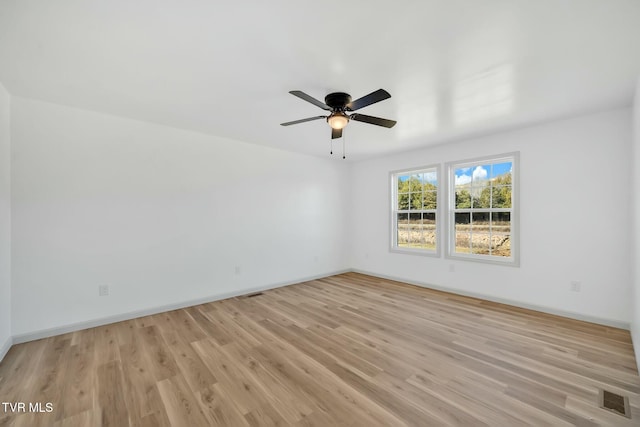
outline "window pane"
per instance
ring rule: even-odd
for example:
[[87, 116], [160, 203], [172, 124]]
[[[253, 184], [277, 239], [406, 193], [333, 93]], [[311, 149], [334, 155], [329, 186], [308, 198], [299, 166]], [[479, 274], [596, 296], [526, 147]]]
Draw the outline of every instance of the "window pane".
[[423, 221], [423, 234], [424, 248], [429, 249], [436, 250], [436, 213], [424, 213], [422, 223]]
[[470, 233], [460, 233], [456, 232], [455, 252], [460, 253], [470, 253]]
[[471, 173], [471, 168], [458, 168], [454, 170], [455, 180], [454, 185], [455, 183], [456, 188], [460, 186], [466, 185], [471, 183], [472, 179]]
[[491, 183], [490, 179], [491, 171], [491, 165], [487, 164], [485, 165], [479, 165], [472, 168], [472, 179], [471, 188], [472, 208], [489, 208], [491, 204]]
[[399, 193], [397, 197], [397, 209], [400, 210], [408, 210], [409, 208], [409, 193]]
[[492, 188], [492, 208], [511, 208], [512, 204], [512, 186], [497, 186]]
[[423, 225], [427, 228], [434, 229], [435, 231], [436, 223], [436, 213], [423, 213]]
[[422, 240], [422, 213], [409, 213], [409, 247], [420, 247]]
[[469, 213], [455, 213], [455, 252], [464, 253], [469, 253], [471, 244], [471, 230], [470, 221], [471, 217]]
[[399, 213], [401, 214], [397, 214], [397, 245], [399, 246], [406, 247], [408, 244], [408, 214], [404, 213]]
[[491, 187], [487, 186], [481, 189], [477, 187], [472, 187], [472, 206], [475, 210], [475, 208], [489, 208], [491, 204]]
[[422, 189], [422, 175], [420, 174], [413, 174], [410, 178], [409, 187], [410, 185], [410, 191], [413, 193], [421, 193]]
[[511, 214], [508, 212], [493, 212], [491, 218], [491, 228], [492, 234], [511, 234], [511, 223], [510, 218]]
[[422, 226], [413, 224], [410, 224], [409, 229], [409, 246], [412, 247], [417, 248], [415, 247], [420, 247], [422, 242]]
[[398, 193], [405, 193], [409, 191], [409, 184], [408, 179], [409, 181], [409, 176], [407, 175], [402, 175], [397, 177], [397, 189]]
[[511, 257], [511, 240], [510, 235], [492, 235], [491, 248], [491, 254], [495, 256]]
[[491, 165], [479, 165], [472, 168], [472, 178], [473, 186], [478, 186], [483, 187], [488, 181], [491, 170]]
[[422, 213], [416, 212], [418, 213], [410, 213], [408, 219], [409, 217], [409, 223], [413, 225], [422, 225]]
[[455, 220], [456, 226], [460, 225], [461, 226], [469, 226], [471, 218], [470, 213], [456, 213], [455, 216]]
[[477, 254], [490, 255], [490, 235], [485, 233], [476, 233], [474, 228], [474, 231], [472, 235], [471, 250], [472, 253]]
[[497, 163], [492, 165], [492, 169], [491, 178], [494, 185], [511, 185], [512, 166], [512, 162], [505, 162], [503, 163]]
[[411, 205], [409, 209], [414, 210], [422, 210], [422, 193], [418, 190], [420, 192], [411, 193], [410, 195]]
[[425, 191], [423, 194], [423, 209], [436, 209], [437, 207], [437, 192], [435, 191]]
[[436, 235], [435, 230], [431, 230], [431, 231], [425, 227], [423, 230], [423, 234], [424, 244], [423, 248], [428, 249], [435, 250], [436, 248]]
[[428, 172], [424, 173], [423, 183], [424, 183], [426, 189], [430, 189], [435, 190], [437, 187], [437, 174], [434, 170], [433, 172]]
[[471, 198], [470, 187], [467, 183], [466, 185], [457, 185], [455, 191], [455, 209], [462, 209], [471, 208]]
[[488, 233], [490, 229], [490, 225], [489, 221], [490, 215], [488, 212], [474, 212], [472, 215], [472, 231], [474, 234], [479, 233]]

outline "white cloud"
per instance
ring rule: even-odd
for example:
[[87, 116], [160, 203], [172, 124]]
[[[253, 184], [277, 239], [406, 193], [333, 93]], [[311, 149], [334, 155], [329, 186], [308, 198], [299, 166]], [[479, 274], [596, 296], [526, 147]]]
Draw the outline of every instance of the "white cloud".
[[455, 185], [461, 185], [468, 184], [470, 183], [472, 179], [471, 176], [467, 175], [459, 175], [461, 176], [456, 175], [455, 178]]
[[473, 176], [473, 180], [483, 180], [487, 178], [488, 173], [486, 169], [485, 169], [481, 166], [477, 166], [474, 170], [472, 176]]

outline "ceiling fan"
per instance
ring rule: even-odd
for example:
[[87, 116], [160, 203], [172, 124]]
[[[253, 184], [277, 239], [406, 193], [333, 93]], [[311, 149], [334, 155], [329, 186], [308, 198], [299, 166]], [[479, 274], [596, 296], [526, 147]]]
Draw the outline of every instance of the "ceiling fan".
[[324, 103], [301, 91], [296, 90], [288, 92], [291, 94], [319, 107], [324, 110], [331, 113], [327, 116], [316, 116], [289, 122], [281, 123], [282, 127], [325, 118], [332, 129], [332, 139], [342, 138], [342, 129], [352, 120], [376, 125], [384, 127], [391, 128], [398, 122], [391, 120], [360, 114], [359, 113], [347, 114], [347, 112], [352, 112], [392, 97], [389, 93], [383, 89], [379, 89], [354, 101], [351, 100], [351, 96], [347, 93], [339, 92], [331, 93], [326, 96]]

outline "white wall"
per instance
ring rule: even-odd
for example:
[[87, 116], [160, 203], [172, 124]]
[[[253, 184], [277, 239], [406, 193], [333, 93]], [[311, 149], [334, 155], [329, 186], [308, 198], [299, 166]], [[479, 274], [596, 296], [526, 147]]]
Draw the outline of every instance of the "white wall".
[[633, 314], [631, 326], [631, 330], [639, 372], [640, 370], [640, 264], [639, 260], [640, 255], [640, 168], [640, 77], [637, 84], [633, 110], [634, 132], [633, 155], [633, 184], [628, 188], [634, 204], [632, 211], [634, 227], [633, 239], [634, 245], [632, 252], [633, 280], [633, 293], [632, 297], [633, 305]]
[[11, 156], [10, 147], [10, 97], [4, 86], [0, 83], [0, 361], [8, 350], [11, 344], [11, 223], [10, 160]]
[[[624, 109], [545, 124], [481, 138], [346, 165], [335, 159], [318, 159], [231, 140], [15, 97], [11, 99], [11, 140], [13, 155], [11, 170], [13, 335], [20, 340], [53, 329], [179, 304], [327, 274], [349, 268], [562, 313], [623, 325], [631, 320], [632, 245], [627, 227], [631, 220], [628, 182], [631, 178], [632, 111]], [[389, 253], [389, 171], [513, 151], [521, 152], [521, 267], [517, 268]], [[569, 292], [569, 281], [582, 280], [582, 293]], [[110, 284], [111, 296], [99, 298], [97, 286]], [[0, 129], [7, 133], [9, 113], [2, 110]], [[0, 171], [9, 171], [8, 156], [1, 156]], [[1, 307], [6, 318], [11, 307]]]
[[[33, 332], [216, 296], [225, 295], [331, 273], [348, 268], [347, 254], [341, 243], [346, 225], [342, 217], [347, 207], [346, 192], [341, 191], [348, 182], [348, 167], [337, 159], [321, 159], [171, 128], [15, 97], [11, 103], [13, 162], [12, 166], [13, 260], [13, 332], [16, 340], [27, 339]], [[110, 284], [111, 296], [98, 297], [98, 285]]]
[[[630, 202], [628, 182], [631, 178], [631, 111], [624, 109], [530, 127], [494, 135], [361, 162], [353, 165], [351, 210], [353, 249], [352, 266], [358, 270], [505, 301], [589, 319], [599, 319], [615, 325], [628, 325], [631, 317], [630, 290], [631, 275]], [[520, 150], [521, 263], [520, 268], [393, 253], [389, 253], [389, 171], [505, 153]], [[582, 292], [569, 292], [572, 279], [582, 281]], [[456, 272], [448, 271], [453, 263]]]

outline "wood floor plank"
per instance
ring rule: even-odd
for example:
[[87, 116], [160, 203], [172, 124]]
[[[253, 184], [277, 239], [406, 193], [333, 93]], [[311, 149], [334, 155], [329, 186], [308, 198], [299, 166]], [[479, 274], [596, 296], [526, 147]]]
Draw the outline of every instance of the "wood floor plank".
[[[94, 401], [94, 381], [93, 374], [96, 369], [95, 353], [93, 347], [95, 343], [91, 340], [79, 340], [78, 344], [70, 346], [65, 373], [65, 377], [61, 380], [64, 387], [62, 391], [63, 395], [69, 397], [64, 399], [57, 399], [61, 403], [57, 409], [57, 419], [59, 420], [85, 413], [85, 417], [93, 409]], [[92, 337], [92, 333], [87, 335]]]
[[111, 325], [106, 325], [95, 328], [94, 333], [96, 342], [95, 347], [97, 350], [95, 356], [97, 365], [102, 365], [108, 362], [113, 361], [120, 360], [119, 347], [119, 341], [116, 329]]
[[[4, 373], [0, 375], [4, 379], [0, 383], [0, 395], [3, 402], [24, 402], [30, 397], [39, 378], [34, 372], [41, 363], [47, 348], [48, 339], [41, 339], [17, 346], [13, 346], [0, 364], [0, 370]], [[10, 419], [11, 412], [2, 410], [0, 413], [0, 425]]]
[[243, 377], [249, 377], [253, 379], [253, 383], [257, 386], [268, 401], [270, 406], [274, 407], [281, 417], [291, 424], [296, 423], [312, 412], [312, 408], [308, 405], [288, 387], [280, 381], [268, 371], [256, 360], [252, 356], [253, 352], [247, 354], [242, 346], [235, 343], [231, 343], [221, 347], [222, 351], [232, 359], [237, 361], [239, 366], [243, 373]]
[[201, 329], [199, 325], [189, 314], [187, 310], [175, 310], [153, 316], [156, 320], [156, 324], [161, 330], [163, 326], [168, 326], [175, 330], [179, 330], [182, 337], [188, 343], [206, 338], [206, 333]]
[[193, 343], [193, 347], [206, 366], [218, 380], [220, 386], [238, 405], [243, 415], [248, 413], [253, 410], [257, 410], [261, 405], [269, 403], [265, 397], [255, 386], [254, 379], [244, 376], [241, 367], [232, 359], [223, 352], [220, 346], [211, 340], [201, 340]]
[[164, 341], [159, 331], [159, 327], [154, 325], [141, 328], [139, 336], [144, 343], [142, 350], [145, 353], [147, 362], [149, 362], [149, 367], [154, 374], [156, 380], [159, 381], [176, 375], [178, 369], [175, 361], [168, 347]]
[[89, 410], [72, 415], [56, 422], [53, 426], [56, 427], [75, 427], [92, 426], [96, 426], [101, 425], [101, 413], [99, 410], [89, 409]]
[[[53, 413], [0, 410], [0, 426], [242, 426], [402, 426], [445, 425], [460, 426], [580, 425], [623, 426], [640, 425], [640, 382], [629, 332], [617, 329], [354, 273], [347, 273], [262, 292], [260, 296], [232, 298], [12, 346], [0, 365], [0, 400], [4, 402], [51, 402]], [[603, 389], [629, 397], [631, 419], [597, 407], [598, 394]]]
[[233, 400], [229, 398], [225, 392], [221, 389], [220, 384], [214, 384], [196, 393], [196, 398], [211, 426], [218, 426], [222, 427], [229, 426], [247, 427], [249, 424], [244, 415], [240, 409]]
[[168, 417], [172, 426], [183, 426], [187, 427], [194, 426], [204, 426], [208, 425], [208, 421], [195, 396], [182, 376], [177, 375], [158, 382], [158, 388]]
[[316, 361], [300, 354], [296, 356], [293, 361], [288, 348], [284, 348], [274, 341], [257, 348], [258, 353], [256, 357], [263, 365], [272, 367], [283, 376], [289, 378], [310, 396], [314, 397], [317, 408], [326, 413], [337, 413], [337, 419], [346, 424], [357, 425], [404, 425], [408, 423], [390, 413], [387, 409], [376, 404]]
[[104, 427], [112, 426], [117, 427], [122, 427], [129, 426], [129, 413], [124, 398], [124, 380], [120, 361], [111, 361], [97, 367], [97, 373], [98, 378], [97, 385], [97, 404], [101, 412], [101, 425]]
[[[164, 408], [160, 401], [159, 393], [156, 385], [157, 381], [151, 369], [144, 350], [144, 343], [141, 338], [134, 338], [129, 342], [120, 346], [120, 352], [125, 381], [125, 388], [124, 393], [128, 406], [130, 418], [135, 425], [142, 424], [142, 420], [150, 415], [155, 414], [155, 418], [164, 419], [166, 414], [163, 417]], [[145, 329], [134, 327], [134, 335], [138, 335], [138, 330]]]
[[[495, 425], [512, 425], [543, 426], [547, 425], [568, 426], [572, 424], [539, 410], [505, 394], [507, 386], [488, 377], [472, 371], [464, 371], [443, 385], [447, 394], [451, 393], [454, 400], [457, 394], [481, 403], [487, 407], [490, 411], [477, 411], [485, 416], [507, 417], [507, 422], [491, 424]], [[434, 388], [429, 384], [424, 382], [421, 376], [415, 378], [408, 381], [420, 388], [425, 388], [428, 392]], [[519, 420], [513, 422], [513, 418]], [[505, 410], [506, 406], [510, 410]]]
[[214, 311], [208, 304], [203, 307], [192, 307], [187, 309], [191, 317], [206, 334], [207, 338], [213, 338], [217, 343], [221, 345], [232, 342], [233, 339], [225, 328], [220, 325], [209, 315], [208, 311]]
[[180, 374], [184, 377], [190, 388], [195, 393], [217, 382], [216, 378], [204, 364], [201, 359], [192, 348], [190, 343], [175, 330], [163, 332], [162, 335], [170, 350], [177, 365]]

